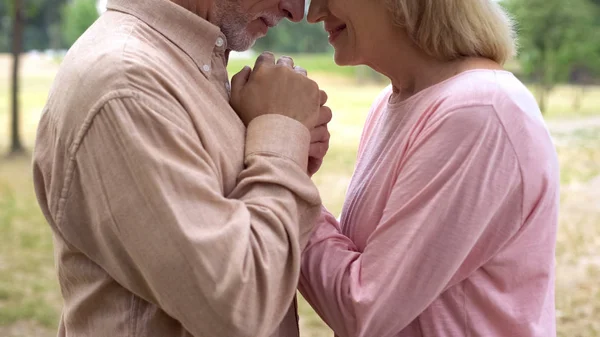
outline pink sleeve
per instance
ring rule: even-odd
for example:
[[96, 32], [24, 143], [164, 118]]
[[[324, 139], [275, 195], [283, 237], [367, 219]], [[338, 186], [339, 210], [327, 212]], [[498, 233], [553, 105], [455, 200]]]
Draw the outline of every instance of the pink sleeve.
[[[459, 109], [448, 113], [445, 117], [424, 129], [400, 164], [399, 173], [381, 219], [368, 240], [364, 251], [360, 252], [350, 239], [340, 233], [339, 225], [333, 216], [324, 211], [303, 255], [300, 289], [304, 296], [336, 334], [343, 336], [394, 336], [406, 327], [432, 303], [443, 291], [463, 280], [492, 256], [519, 230], [522, 222], [522, 180], [516, 155], [492, 107], [479, 106]], [[364, 208], [353, 212], [369, 212]]]
[[378, 95], [371, 106], [370, 110], [365, 122], [361, 136], [359, 145], [357, 153], [357, 158], [360, 158], [364, 150], [365, 145], [370, 137], [376, 122], [379, 118], [382, 112], [384, 111], [391, 94], [392, 94], [392, 87], [393, 86], [389, 85]]

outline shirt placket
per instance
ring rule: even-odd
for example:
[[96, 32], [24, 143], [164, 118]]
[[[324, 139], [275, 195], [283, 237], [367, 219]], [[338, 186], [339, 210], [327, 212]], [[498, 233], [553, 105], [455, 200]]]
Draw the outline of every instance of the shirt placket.
[[226, 65], [225, 50], [226, 52], [226, 41], [224, 37], [220, 36], [216, 38], [211, 56], [210, 63], [206, 63], [201, 66], [201, 70], [209, 80], [217, 89], [218, 91], [223, 93], [226, 99], [229, 100], [231, 91], [231, 87], [228, 76]]

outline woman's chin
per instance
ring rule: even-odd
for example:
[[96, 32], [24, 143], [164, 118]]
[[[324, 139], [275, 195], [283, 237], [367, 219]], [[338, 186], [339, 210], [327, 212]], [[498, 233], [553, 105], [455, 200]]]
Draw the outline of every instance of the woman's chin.
[[337, 49], [335, 49], [334, 56], [334, 62], [339, 66], [351, 66], [358, 65], [358, 64], [353, 56], [347, 53], [341, 51]]
[[334, 61], [337, 65], [342, 66], [348, 65], [348, 58], [346, 54], [342, 51], [337, 48], [335, 48], [334, 51]]

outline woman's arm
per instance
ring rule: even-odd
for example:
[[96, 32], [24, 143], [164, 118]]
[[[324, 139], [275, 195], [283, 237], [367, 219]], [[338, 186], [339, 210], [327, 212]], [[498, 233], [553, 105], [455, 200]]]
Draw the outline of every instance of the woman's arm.
[[[300, 290], [323, 319], [339, 336], [394, 336], [406, 327], [432, 303], [445, 290], [464, 279], [496, 253], [520, 228], [522, 221], [522, 179], [515, 152], [492, 106], [479, 106], [457, 109], [424, 130], [401, 163], [399, 174], [377, 228], [371, 235], [363, 252], [359, 251], [350, 239], [341, 234], [339, 225], [333, 216], [325, 212], [321, 215], [320, 222], [303, 254]], [[369, 208], [355, 211], [369, 212]]]

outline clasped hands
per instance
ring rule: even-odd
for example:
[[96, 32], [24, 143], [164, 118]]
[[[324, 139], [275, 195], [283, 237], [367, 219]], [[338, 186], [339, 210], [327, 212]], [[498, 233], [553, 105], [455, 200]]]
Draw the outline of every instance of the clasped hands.
[[233, 76], [231, 83], [231, 105], [237, 113], [246, 126], [255, 118], [267, 114], [278, 114], [297, 120], [310, 130], [311, 138], [307, 173], [311, 176], [318, 171], [328, 150], [330, 136], [327, 125], [332, 120], [332, 113], [329, 107], [325, 106], [328, 97], [326, 93], [320, 89], [316, 82], [307, 77], [306, 70], [298, 66], [295, 66], [292, 58], [284, 56], [275, 61], [274, 55], [269, 52], [263, 52], [256, 60], [254, 68], [244, 67], [240, 72]]

